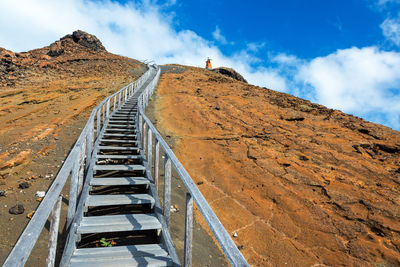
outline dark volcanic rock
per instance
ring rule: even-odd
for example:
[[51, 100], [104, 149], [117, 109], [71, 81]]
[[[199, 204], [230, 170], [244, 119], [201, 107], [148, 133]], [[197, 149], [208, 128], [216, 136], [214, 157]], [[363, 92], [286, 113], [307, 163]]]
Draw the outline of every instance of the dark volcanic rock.
[[72, 32], [72, 35], [69, 34], [59, 40], [71, 39], [76, 43], [77, 43], [94, 51], [101, 52], [105, 52], [106, 50], [100, 41], [96, 36], [92, 35], [80, 30], [79, 30]]
[[18, 204], [14, 206], [9, 209], [9, 213], [12, 214], [16, 215], [24, 213], [25, 210], [23, 206], [24, 205]]
[[19, 184], [19, 188], [22, 189], [30, 188], [29, 187], [29, 183], [27, 182], [23, 182]]
[[234, 79], [240, 81], [247, 83], [248, 82], [244, 79], [242, 75], [241, 75], [233, 69], [224, 67], [220, 67], [218, 68], [212, 69], [212, 71], [229, 77]]
[[57, 42], [51, 44], [50, 47], [50, 51], [46, 54], [52, 57], [60, 56], [60, 55], [64, 53], [64, 49], [62, 47], [61, 42], [57, 41]]

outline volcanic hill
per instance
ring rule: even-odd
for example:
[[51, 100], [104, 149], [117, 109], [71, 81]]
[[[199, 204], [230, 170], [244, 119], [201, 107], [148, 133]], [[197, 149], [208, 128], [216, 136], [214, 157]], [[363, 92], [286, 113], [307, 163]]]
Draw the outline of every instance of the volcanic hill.
[[[223, 75], [228, 71], [212, 71], [187, 66], [169, 65], [163, 67], [163, 73], [148, 112], [200, 189], [250, 264], [256, 266], [400, 266], [400, 132], [282, 93], [248, 84], [237, 75]], [[22, 53], [16, 53], [0, 48], [0, 187], [1, 212], [0, 221], [1, 229], [0, 262], [4, 260], [28, 221], [27, 215], [37, 207], [36, 190], [46, 191], [85, 123], [93, 107], [104, 98], [140, 76], [146, 67], [138, 61], [108, 53], [96, 37], [81, 31], [77, 31], [48, 46]], [[20, 203], [26, 208], [22, 215], [9, 215], [9, 207]]]
[[164, 135], [169, 138], [178, 157], [196, 182], [199, 188], [250, 264], [256, 266], [400, 266], [400, 132], [364, 120], [287, 94], [247, 84], [204, 69], [174, 65], [170, 65], [162, 76], [152, 105], [154, 119]]

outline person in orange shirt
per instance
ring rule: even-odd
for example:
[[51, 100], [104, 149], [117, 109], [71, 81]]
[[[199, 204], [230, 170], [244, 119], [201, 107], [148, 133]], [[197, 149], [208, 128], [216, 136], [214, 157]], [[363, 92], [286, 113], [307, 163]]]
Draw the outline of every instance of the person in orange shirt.
[[206, 69], [212, 69], [211, 60], [210, 58], [207, 58], [206, 65]]

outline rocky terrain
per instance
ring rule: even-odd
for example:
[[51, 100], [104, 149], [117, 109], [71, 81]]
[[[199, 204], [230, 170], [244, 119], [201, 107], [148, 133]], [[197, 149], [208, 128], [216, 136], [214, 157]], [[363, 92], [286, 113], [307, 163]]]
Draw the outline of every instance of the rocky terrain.
[[163, 135], [169, 137], [175, 152], [186, 168], [250, 264], [257, 266], [400, 266], [400, 132], [286, 94], [236, 81], [208, 70], [182, 66], [171, 66], [162, 76], [152, 105], [156, 123]]
[[[93, 107], [104, 98], [140, 76], [146, 69], [143, 64], [135, 60], [109, 53], [95, 36], [77, 30], [72, 35], [67, 35], [49, 46], [21, 53], [15, 53], [0, 47], [0, 217], [0, 236], [2, 240], [0, 247], [0, 263], [4, 261], [41, 199], [36, 195], [36, 191], [46, 191], [70, 149], [79, 135]], [[37, 258], [43, 258], [40, 251], [35, 253]], [[32, 263], [30, 266], [39, 266]]]

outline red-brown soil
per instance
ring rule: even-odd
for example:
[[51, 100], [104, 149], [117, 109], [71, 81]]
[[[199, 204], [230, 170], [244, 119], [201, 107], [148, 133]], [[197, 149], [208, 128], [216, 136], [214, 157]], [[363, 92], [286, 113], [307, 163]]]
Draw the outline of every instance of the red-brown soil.
[[400, 266], [400, 133], [389, 128], [279, 92], [246, 84], [203, 69], [177, 66], [175, 71], [167, 71], [161, 78], [154, 101], [154, 109], [157, 126], [165, 136], [173, 136], [175, 152], [195, 181], [230, 234], [238, 233], [235, 241], [250, 264], [257, 266]]
[[[4, 261], [21, 232], [29, 221], [28, 214], [36, 209], [40, 200], [35, 197], [36, 190], [46, 191], [70, 149], [79, 135], [93, 108], [104, 98], [140, 76], [146, 69], [144, 65], [138, 61], [108, 53], [95, 36], [78, 31], [72, 35], [68, 35], [47, 47], [22, 53], [16, 53], [0, 48], [0, 190], [5, 190], [5, 196], [0, 196], [0, 236], [2, 241], [0, 245], [0, 263]], [[9, 215], [9, 208], [17, 204], [23, 204], [25, 211], [22, 215]], [[17, 186], [26, 180], [31, 187], [22, 190]], [[43, 260], [45, 251], [38, 251], [37, 258]]]

